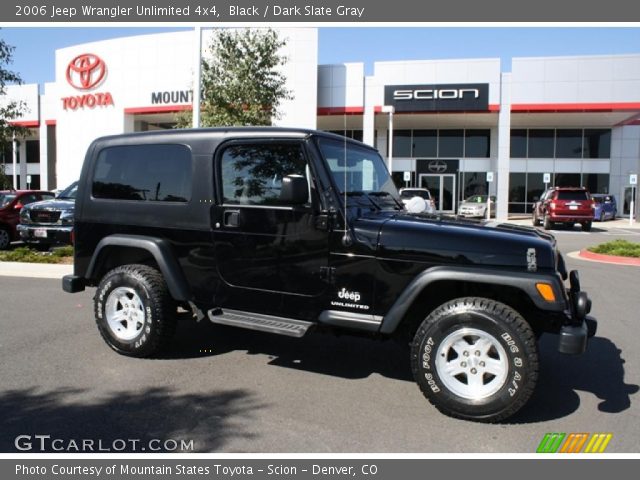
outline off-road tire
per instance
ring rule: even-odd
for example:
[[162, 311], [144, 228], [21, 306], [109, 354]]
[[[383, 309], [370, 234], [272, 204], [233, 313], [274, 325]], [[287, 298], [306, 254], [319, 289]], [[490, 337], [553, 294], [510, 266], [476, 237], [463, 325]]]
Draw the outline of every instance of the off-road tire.
[[9, 230], [3, 227], [0, 227], [0, 250], [4, 250], [8, 248], [9, 248], [11, 241], [11, 236]]
[[[530, 326], [519, 313], [503, 303], [484, 298], [468, 297], [449, 301], [431, 312], [418, 328], [411, 346], [411, 365], [414, 378], [425, 397], [441, 412], [453, 417], [489, 423], [501, 421], [511, 416], [526, 404], [534, 390], [537, 381], [539, 365], [536, 338]], [[475, 361], [486, 359], [488, 364], [497, 357], [497, 362], [491, 365], [501, 365], [503, 373], [494, 376], [476, 364], [477, 371], [484, 372], [481, 377], [485, 395], [476, 397], [465, 395], [465, 380], [469, 389], [472, 381], [470, 364], [467, 373], [454, 377], [443, 366], [457, 365], [457, 352], [466, 343], [471, 351], [460, 355], [460, 360]], [[476, 357], [476, 352], [482, 349], [480, 339], [489, 340], [486, 355]], [[457, 348], [446, 348], [448, 340], [460, 336], [464, 339], [456, 342]], [[459, 383], [464, 393], [456, 392]], [[450, 360], [452, 353], [456, 356]]]
[[[168, 291], [166, 284], [161, 273], [152, 267], [136, 264], [130, 264], [117, 267], [107, 273], [100, 281], [94, 299], [94, 306], [96, 322], [101, 335], [107, 344], [114, 350], [123, 355], [135, 357], [149, 357], [157, 354], [166, 348], [170, 342], [176, 327], [176, 306]], [[138, 321], [139, 331], [132, 331], [133, 338], [122, 338], [123, 334], [119, 335], [109, 323], [107, 309], [113, 310], [113, 305], [119, 302], [110, 296], [116, 295], [120, 291], [130, 292], [133, 297], [137, 296], [137, 302], [141, 306], [136, 312]]]

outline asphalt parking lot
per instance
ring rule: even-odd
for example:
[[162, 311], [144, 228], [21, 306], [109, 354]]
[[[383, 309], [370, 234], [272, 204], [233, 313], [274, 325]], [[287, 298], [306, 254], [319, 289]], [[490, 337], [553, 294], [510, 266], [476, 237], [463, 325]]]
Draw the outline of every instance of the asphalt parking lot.
[[[299, 340], [188, 321], [181, 322], [172, 349], [162, 359], [144, 360], [122, 357], [105, 346], [93, 323], [92, 290], [73, 295], [62, 293], [59, 280], [0, 276], [1, 303], [0, 324], [0, 452], [16, 452], [15, 439], [21, 435], [46, 435], [65, 440], [101, 439], [106, 445], [116, 439], [159, 439], [192, 440], [195, 451], [220, 452], [383, 452], [421, 453], [442, 452], [512, 452], [533, 453], [546, 432], [609, 432], [613, 434], [607, 453], [640, 452], [638, 392], [640, 381], [640, 322], [639, 267], [600, 264], [567, 257], [568, 268], [580, 270], [583, 287], [593, 299], [593, 315], [599, 319], [599, 331], [582, 357], [566, 357], [555, 352], [555, 337], [544, 335], [540, 343], [541, 361], [540, 383], [530, 402], [509, 424], [485, 425], [447, 418], [428, 404], [412, 380], [406, 352], [394, 343], [315, 334]], [[640, 241], [640, 229], [610, 228], [604, 230], [594, 224], [594, 232], [555, 230], [563, 254], [616, 238]]]

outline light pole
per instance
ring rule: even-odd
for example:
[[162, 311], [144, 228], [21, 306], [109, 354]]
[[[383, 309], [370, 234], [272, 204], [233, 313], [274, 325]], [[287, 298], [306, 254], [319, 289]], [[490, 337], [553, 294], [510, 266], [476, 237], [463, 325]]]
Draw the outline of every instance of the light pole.
[[384, 105], [382, 108], [382, 112], [388, 114], [388, 166], [390, 174], [393, 175], [393, 115], [395, 112], [394, 106], [388, 105]]
[[192, 110], [193, 128], [200, 128], [200, 116], [201, 94], [201, 62], [202, 57], [201, 53], [202, 43], [202, 27], [196, 26], [194, 29], [195, 40], [194, 63], [194, 78], [193, 101]]

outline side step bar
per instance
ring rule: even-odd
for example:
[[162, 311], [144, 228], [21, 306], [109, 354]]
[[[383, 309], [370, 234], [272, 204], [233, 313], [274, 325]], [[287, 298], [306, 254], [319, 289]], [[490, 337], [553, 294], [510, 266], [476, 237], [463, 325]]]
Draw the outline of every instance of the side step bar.
[[216, 308], [208, 311], [208, 317], [212, 323], [220, 324], [248, 329], [261, 331], [301, 338], [314, 323], [305, 321], [287, 318], [233, 310]]

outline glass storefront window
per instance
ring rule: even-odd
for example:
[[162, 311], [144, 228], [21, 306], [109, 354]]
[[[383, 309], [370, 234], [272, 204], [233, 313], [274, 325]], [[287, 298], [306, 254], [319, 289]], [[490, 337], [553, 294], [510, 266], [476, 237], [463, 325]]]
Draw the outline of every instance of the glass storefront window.
[[590, 193], [611, 193], [608, 191], [609, 187], [609, 182], [610, 174], [591, 174], [587, 173], [583, 175], [583, 180], [582, 184], [588, 189]]
[[510, 148], [510, 156], [513, 158], [527, 158], [527, 129], [511, 129]]
[[412, 130], [397, 130], [393, 132], [393, 157], [411, 157], [412, 155], [411, 151], [412, 143]]
[[468, 158], [470, 157], [489, 158], [490, 154], [490, 130], [477, 129], [479, 130], [465, 130], [465, 147], [464, 156]]
[[544, 179], [544, 173], [527, 173], [527, 190], [526, 203], [532, 203], [536, 201], [541, 197], [544, 192], [545, 186], [543, 181]]
[[455, 157], [462, 157], [464, 144], [463, 140], [464, 136], [464, 131], [461, 129], [457, 129], [453, 130], [440, 130], [438, 142], [439, 146], [438, 151], [438, 157], [442, 158]]
[[565, 187], [581, 187], [581, 175], [578, 173], [556, 173], [554, 177], [554, 186]]
[[486, 172], [461, 172], [460, 177], [462, 188], [459, 195], [461, 201], [473, 195], [486, 195], [487, 191]]
[[552, 129], [538, 130], [540, 129], [532, 129], [528, 131], [528, 158], [554, 158], [554, 143], [555, 131]]
[[418, 157], [437, 157], [437, 130], [433, 129], [434, 130], [413, 130], [413, 156]]
[[584, 158], [610, 158], [611, 152], [611, 129], [585, 129], [584, 133], [583, 150], [584, 154], [583, 155]]
[[556, 147], [555, 154], [556, 158], [582, 158], [582, 129], [558, 129], [556, 132]]
[[513, 172], [509, 174], [509, 202], [525, 202], [526, 180], [526, 173]]

